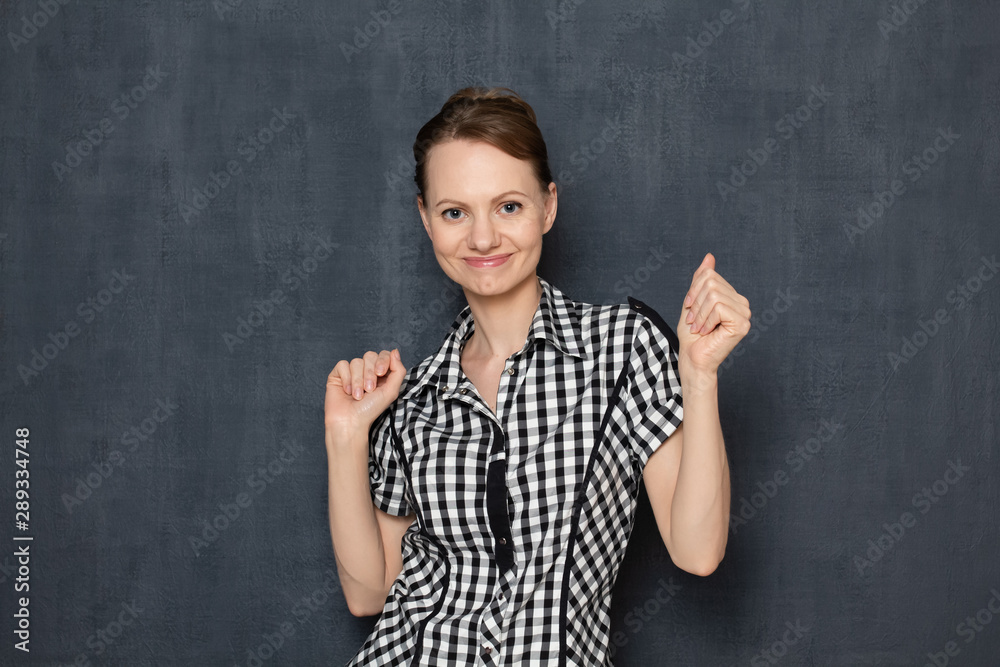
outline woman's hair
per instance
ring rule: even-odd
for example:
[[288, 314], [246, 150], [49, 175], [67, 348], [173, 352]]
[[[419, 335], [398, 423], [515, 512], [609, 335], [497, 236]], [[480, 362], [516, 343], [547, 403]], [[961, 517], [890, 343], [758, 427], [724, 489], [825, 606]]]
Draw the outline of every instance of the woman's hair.
[[477, 140], [485, 142], [518, 159], [529, 161], [546, 197], [552, 178], [548, 163], [546, 145], [536, 122], [536, 116], [531, 106], [514, 91], [505, 87], [466, 87], [452, 94], [438, 113], [419, 130], [413, 148], [416, 165], [414, 178], [420, 198], [424, 197], [426, 186], [426, 161], [430, 150], [434, 145], [455, 139]]

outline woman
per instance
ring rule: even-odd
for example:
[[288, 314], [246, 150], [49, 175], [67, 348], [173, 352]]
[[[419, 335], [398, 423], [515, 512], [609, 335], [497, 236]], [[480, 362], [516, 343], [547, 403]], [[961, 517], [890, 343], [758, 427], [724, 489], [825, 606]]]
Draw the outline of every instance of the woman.
[[730, 499], [729, 470], [718, 414], [716, 369], [749, 329], [750, 304], [716, 273], [710, 253], [694, 273], [675, 334], [651, 308], [629, 296], [629, 305], [596, 305], [573, 301], [536, 273], [543, 239], [556, 218], [557, 190], [548, 167], [546, 149], [531, 107], [511, 90], [468, 88], [456, 92], [419, 132], [414, 147], [419, 212], [441, 269], [463, 288], [468, 304], [455, 320], [438, 352], [407, 372], [397, 348], [338, 362], [329, 376], [325, 404], [332, 540], [341, 584], [351, 612], [358, 617], [382, 613], [372, 633], [350, 664], [610, 665], [608, 630], [611, 593], [632, 527], [639, 478], [644, 480], [661, 536], [674, 563], [688, 572], [708, 576], [722, 559], [726, 545]]

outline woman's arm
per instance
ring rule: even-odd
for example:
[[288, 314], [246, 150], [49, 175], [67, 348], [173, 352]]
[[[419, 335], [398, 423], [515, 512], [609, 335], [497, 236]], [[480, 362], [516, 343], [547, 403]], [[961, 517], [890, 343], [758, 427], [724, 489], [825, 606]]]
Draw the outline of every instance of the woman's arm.
[[682, 375], [682, 390], [684, 398], [684, 420], [649, 458], [643, 472], [643, 479], [661, 536], [673, 562], [680, 568], [697, 575], [706, 576], [714, 571], [723, 558], [728, 538], [728, 520], [730, 508], [730, 471], [719, 419], [715, 376], [686, 380]]
[[[330, 434], [327, 445], [329, 480], [329, 520], [334, 552], [341, 586], [350, 611], [354, 616], [370, 616], [382, 610], [388, 590], [388, 554], [390, 545], [384, 544], [381, 527], [377, 519], [369, 485], [367, 433]], [[396, 555], [396, 561], [401, 563], [401, 555]], [[400, 542], [396, 541], [395, 548], [400, 550]]]
[[402, 569], [401, 538], [415, 518], [414, 514], [399, 517], [386, 514], [374, 504], [369, 476], [370, 432], [375, 419], [395, 400], [406, 372], [397, 350], [379, 352], [369, 351], [361, 358], [340, 361], [328, 378], [325, 405], [325, 434], [329, 481], [329, 523], [340, 583], [351, 613], [356, 616], [370, 616], [381, 612], [389, 590]]
[[719, 416], [717, 370], [722, 361], [750, 329], [750, 312], [748, 300], [739, 294], [714, 269], [715, 259], [709, 252], [696, 271], [684, 303], [677, 331], [679, 342], [678, 368], [683, 399], [683, 422], [660, 446], [648, 460], [643, 473], [644, 481], [661, 535], [673, 561], [686, 571], [704, 576], [714, 571], [723, 558], [727, 542], [730, 505], [730, 472]]

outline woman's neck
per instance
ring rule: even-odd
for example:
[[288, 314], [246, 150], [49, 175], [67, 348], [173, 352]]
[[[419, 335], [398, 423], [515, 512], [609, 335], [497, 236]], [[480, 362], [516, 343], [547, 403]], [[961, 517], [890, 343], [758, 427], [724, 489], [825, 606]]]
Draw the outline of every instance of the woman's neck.
[[542, 288], [535, 273], [505, 294], [485, 296], [465, 292], [475, 324], [473, 334], [466, 344], [462, 356], [484, 362], [491, 360], [505, 360], [523, 347], [542, 294]]

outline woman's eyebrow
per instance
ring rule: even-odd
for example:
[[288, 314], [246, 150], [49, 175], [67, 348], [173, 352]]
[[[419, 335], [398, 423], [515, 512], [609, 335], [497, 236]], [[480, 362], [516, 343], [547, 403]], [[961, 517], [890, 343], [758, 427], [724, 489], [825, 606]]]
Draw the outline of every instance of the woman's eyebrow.
[[[498, 195], [491, 200], [491, 203], [495, 203], [508, 196], [514, 194], [527, 198], [527, 195], [517, 190], [510, 190]], [[465, 203], [457, 200], [449, 199], [446, 198], [439, 200], [435, 206], [435, 209], [445, 203], [449, 203], [461, 205], [465, 206]]]

